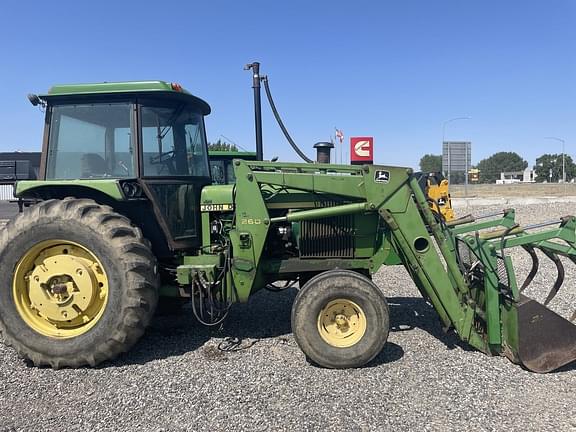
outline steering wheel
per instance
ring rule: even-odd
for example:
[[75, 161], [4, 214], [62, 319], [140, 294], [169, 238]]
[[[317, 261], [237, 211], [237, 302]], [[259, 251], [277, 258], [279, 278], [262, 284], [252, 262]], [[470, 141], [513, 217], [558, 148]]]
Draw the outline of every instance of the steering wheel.
[[158, 155], [152, 156], [150, 158], [150, 163], [153, 164], [164, 164], [167, 162], [171, 162], [174, 157], [175, 153], [175, 151], [174, 150], [166, 152], [160, 153]]
[[175, 151], [173, 150], [167, 152], [161, 153], [150, 158], [150, 165], [162, 165], [158, 170], [158, 174], [160, 174], [166, 169], [170, 175], [176, 174], [176, 168], [174, 164], [175, 155]]

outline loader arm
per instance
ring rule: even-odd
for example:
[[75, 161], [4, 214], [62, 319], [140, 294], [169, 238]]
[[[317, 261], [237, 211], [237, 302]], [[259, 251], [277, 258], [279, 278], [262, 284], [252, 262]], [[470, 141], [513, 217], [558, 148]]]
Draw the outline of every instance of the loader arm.
[[[520, 294], [511, 258], [503, 252], [507, 249], [520, 246], [528, 250], [540, 249], [558, 264], [557, 255], [563, 255], [576, 262], [576, 223], [573, 217], [564, 218], [557, 227], [533, 233], [516, 225], [513, 209], [475, 218], [471, 216], [447, 222], [435, 216], [411, 169], [380, 166], [345, 167], [336, 165], [289, 164], [235, 160], [234, 167], [237, 180], [234, 199], [235, 225], [229, 234], [234, 257], [231, 273], [238, 300], [246, 300], [250, 294], [261, 288], [274, 272], [276, 279], [286, 278], [297, 269], [323, 271], [332, 268], [346, 268], [375, 273], [383, 265], [394, 263], [389, 256], [397, 256], [412, 278], [423, 297], [429, 300], [447, 329], [453, 328], [461, 339], [482, 352], [506, 356], [532, 370], [543, 372], [555, 369], [576, 358], [576, 327], [538, 303]], [[318, 223], [345, 217], [353, 218], [363, 224], [377, 218], [378, 228], [372, 234], [372, 254], [363, 256], [357, 242], [350, 258], [311, 259], [301, 255], [271, 259], [267, 244], [274, 231], [291, 224]], [[541, 333], [552, 329], [569, 328], [565, 337], [551, 345], [546, 343], [547, 335], [526, 335], [535, 316], [544, 316], [547, 323], [534, 331]], [[311, 200], [321, 200], [330, 197], [330, 205], [313, 205]], [[553, 288], [554, 294], [559, 288], [558, 282]]]
[[[357, 214], [362, 218], [371, 213], [377, 215], [385, 227], [393, 246], [424, 297], [430, 300], [447, 328], [454, 328], [461, 338], [480, 350], [487, 351], [487, 346], [483, 336], [472, 329], [474, 306], [469, 297], [469, 289], [459, 269], [452, 241], [443, 233], [410, 169], [378, 166], [348, 167], [324, 165], [320, 167], [312, 165], [251, 162], [236, 160], [236, 207], [237, 231], [231, 233], [233, 248], [242, 268], [233, 269], [234, 278], [240, 293], [257, 289], [264, 276], [259, 266], [266, 259], [262, 255], [264, 242], [258, 240], [266, 237], [269, 227], [276, 223], [318, 219], [346, 214]], [[270, 216], [261, 192], [264, 185], [272, 185], [290, 190], [302, 190], [316, 194], [330, 194], [344, 200], [353, 200], [354, 202], [320, 209], [288, 211], [281, 216]], [[370, 273], [374, 273], [385, 263], [378, 251], [391, 246], [383, 242], [375, 245], [376, 254], [365, 261], [371, 261]], [[443, 266], [441, 257], [436, 251], [429, 233], [430, 227], [447, 267]], [[383, 172], [387, 173], [387, 181], [376, 181]], [[339, 262], [334, 262], [335, 267], [340, 267]]]

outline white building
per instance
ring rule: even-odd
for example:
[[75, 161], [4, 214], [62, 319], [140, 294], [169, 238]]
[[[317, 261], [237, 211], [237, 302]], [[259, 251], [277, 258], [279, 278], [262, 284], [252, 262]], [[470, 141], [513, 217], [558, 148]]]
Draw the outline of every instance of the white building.
[[529, 168], [527, 168], [523, 171], [505, 172], [501, 172], [500, 179], [496, 179], [496, 184], [502, 184], [525, 183], [534, 183], [535, 181], [536, 175], [535, 171]]

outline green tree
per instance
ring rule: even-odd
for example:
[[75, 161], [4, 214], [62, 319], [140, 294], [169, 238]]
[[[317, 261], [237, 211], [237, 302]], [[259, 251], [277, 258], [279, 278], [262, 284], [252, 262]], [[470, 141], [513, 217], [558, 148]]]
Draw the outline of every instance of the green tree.
[[224, 142], [219, 139], [214, 143], [208, 143], [208, 150], [211, 151], [230, 151], [235, 152], [239, 150], [235, 144], [231, 144]]
[[[450, 184], [464, 184], [465, 182], [465, 176], [463, 171], [452, 171], [450, 175]], [[446, 174], [446, 179], [447, 177], [447, 172]]]
[[[544, 154], [537, 158], [534, 168], [536, 175], [536, 182], [558, 182], [562, 180], [562, 154]], [[565, 155], [565, 163], [566, 181], [568, 182], [576, 177], [576, 165], [569, 155]]]
[[479, 170], [479, 181], [482, 183], [493, 183], [500, 178], [500, 173], [505, 172], [524, 171], [529, 164], [520, 156], [514, 152], [498, 152], [487, 158], [480, 161], [477, 166]]
[[420, 160], [420, 170], [423, 172], [442, 172], [442, 155], [425, 154]]

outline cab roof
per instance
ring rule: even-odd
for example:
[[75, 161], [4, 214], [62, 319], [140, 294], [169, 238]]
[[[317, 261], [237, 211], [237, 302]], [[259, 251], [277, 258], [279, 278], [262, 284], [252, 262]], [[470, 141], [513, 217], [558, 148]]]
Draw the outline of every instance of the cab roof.
[[210, 114], [211, 109], [208, 103], [201, 99], [193, 95], [176, 83], [171, 83], [164, 81], [128, 81], [126, 82], [112, 82], [69, 84], [60, 84], [52, 86], [49, 90], [47, 94], [39, 95], [40, 99], [49, 100], [59, 98], [68, 98], [76, 96], [105, 95], [113, 95], [118, 96], [122, 94], [162, 95], [187, 100], [201, 107], [204, 115]]

